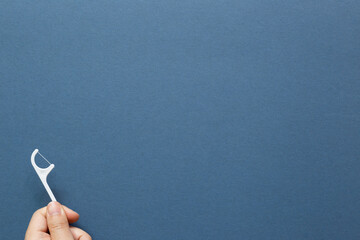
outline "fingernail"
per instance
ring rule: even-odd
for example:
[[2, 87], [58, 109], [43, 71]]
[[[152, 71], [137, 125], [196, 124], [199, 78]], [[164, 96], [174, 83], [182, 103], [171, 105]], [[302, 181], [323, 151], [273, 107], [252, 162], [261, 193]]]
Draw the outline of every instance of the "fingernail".
[[50, 202], [47, 207], [47, 211], [50, 216], [56, 215], [60, 215], [61, 213], [61, 207], [59, 203], [57, 202]]

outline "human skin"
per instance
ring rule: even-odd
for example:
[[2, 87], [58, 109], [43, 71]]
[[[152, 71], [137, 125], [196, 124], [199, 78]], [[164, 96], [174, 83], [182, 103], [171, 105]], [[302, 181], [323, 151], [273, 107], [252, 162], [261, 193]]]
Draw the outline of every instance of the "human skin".
[[90, 235], [81, 229], [73, 226], [69, 226], [69, 223], [75, 223], [79, 218], [79, 214], [72, 210], [64, 206], [57, 202], [50, 202], [47, 207], [43, 207], [35, 212], [32, 217], [25, 235], [25, 240], [88, 240], [92, 239]]

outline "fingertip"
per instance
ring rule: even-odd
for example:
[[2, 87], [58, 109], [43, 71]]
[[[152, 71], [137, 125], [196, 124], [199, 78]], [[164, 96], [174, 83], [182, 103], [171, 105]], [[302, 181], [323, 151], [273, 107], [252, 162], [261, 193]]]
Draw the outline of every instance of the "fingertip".
[[47, 216], [60, 215], [64, 214], [63, 213], [63, 210], [61, 204], [59, 202], [53, 201], [51, 202], [47, 205]]
[[56, 202], [50, 202], [47, 208], [47, 223], [50, 235], [51, 235], [51, 239], [56, 240], [68, 240], [72, 239], [73, 240], [71, 232], [69, 228], [69, 224], [68, 217], [66, 214], [64, 209], [60, 203]]
[[35, 211], [33, 215], [33, 216], [36, 215], [40, 215], [45, 217], [46, 215], [46, 211], [47, 207], [42, 207], [44, 208], [41, 208]]
[[71, 209], [63, 205], [62, 205], [65, 212], [69, 221], [69, 223], [73, 223], [77, 221], [78, 221], [78, 220], [80, 216], [78, 213]]
[[[65, 206], [58, 202], [54, 201], [52, 201], [46, 206], [48, 207], [44, 207], [45, 210], [45, 214], [45, 215], [49, 215], [49, 211], [50, 207], [54, 206], [61, 207], [61, 208], [64, 212], [67, 218], [69, 223], [74, 223], [79, 220], [80, 215], [78, 213], [71, 209]], [[40, 209], [42, 211], [44, 211], [44, 210]]]

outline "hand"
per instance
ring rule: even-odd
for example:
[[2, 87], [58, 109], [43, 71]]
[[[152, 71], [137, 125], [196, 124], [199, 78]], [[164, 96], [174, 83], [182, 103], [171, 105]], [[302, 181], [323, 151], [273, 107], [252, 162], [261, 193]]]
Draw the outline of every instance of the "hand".
[[50, 202], [47, 207], [42, 208], [38, 210], [34, 213], [30, 222], [25, 236], [25, 240], [40, 240], [38, 239], [47, 240], [92, 240], [91, 236], [87, 233], [79, 228], [69, 226], [69, 223], [75, 223], [79, 218], [79, 214], [57, 202]]

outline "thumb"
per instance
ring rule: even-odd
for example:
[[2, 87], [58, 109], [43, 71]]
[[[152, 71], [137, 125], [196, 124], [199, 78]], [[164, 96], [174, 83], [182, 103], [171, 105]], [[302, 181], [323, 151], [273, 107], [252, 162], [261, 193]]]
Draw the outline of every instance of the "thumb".
[[73, 236], [70, 230], [68, 221], [64, 210], [60, 203], [56, 202], [50, 202], [47, 207], [47, 224], [49, 229], [50, 235], [52, 240], [74, 240]]

